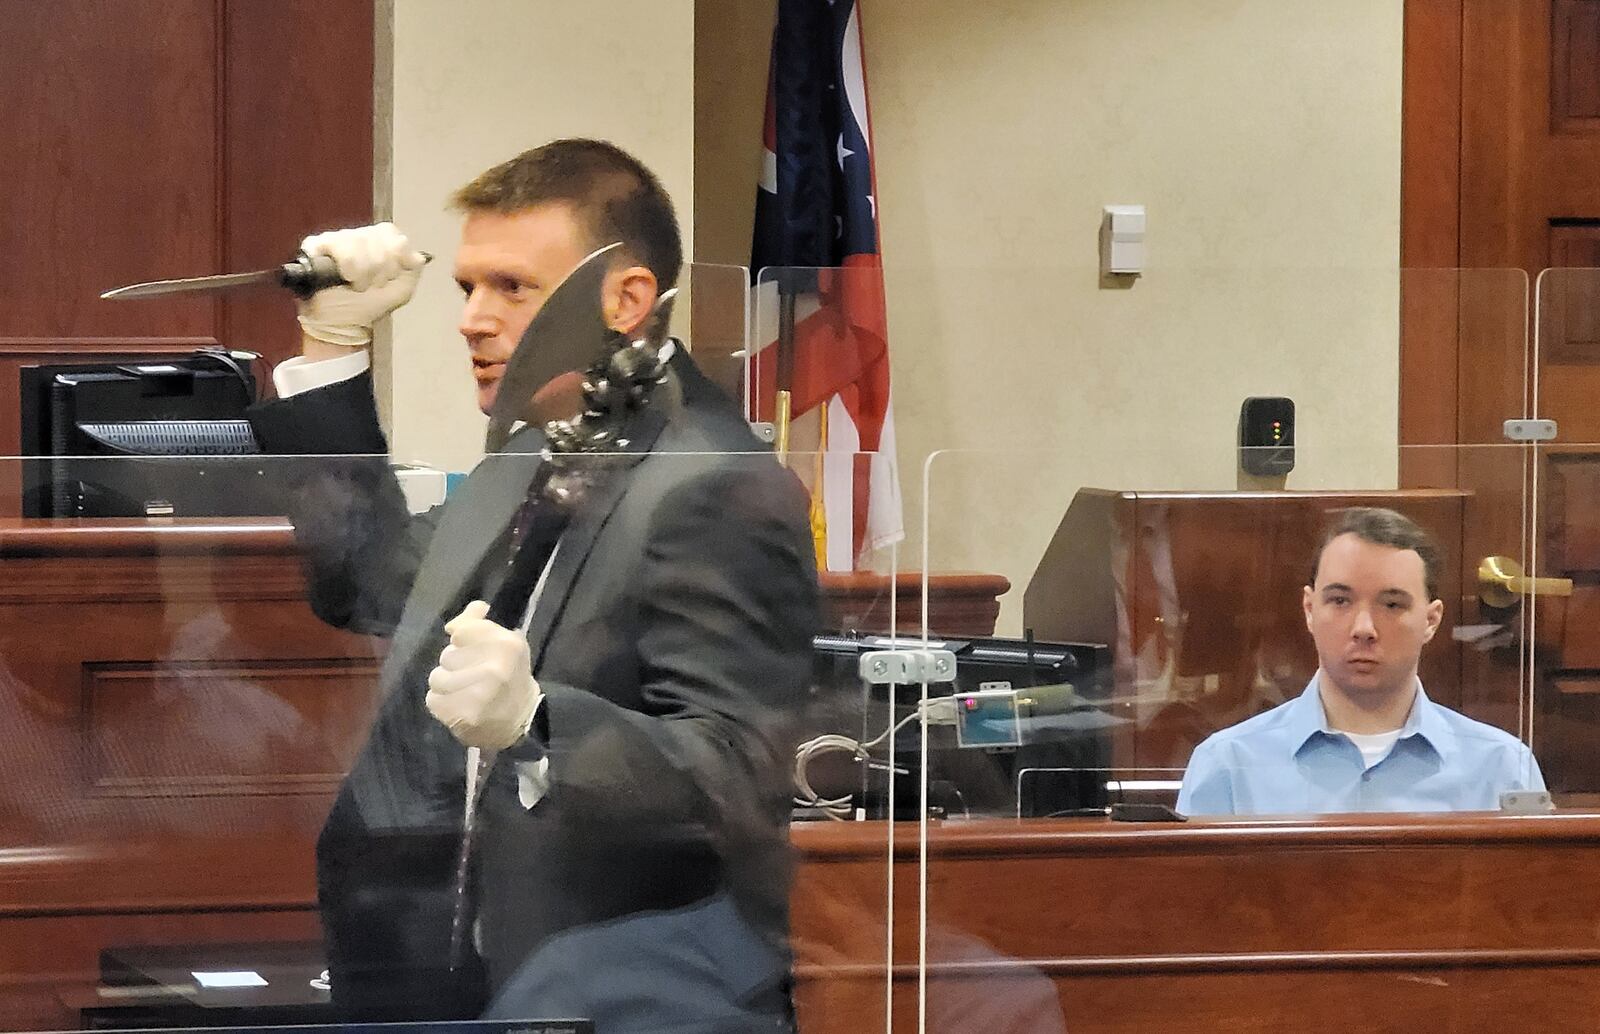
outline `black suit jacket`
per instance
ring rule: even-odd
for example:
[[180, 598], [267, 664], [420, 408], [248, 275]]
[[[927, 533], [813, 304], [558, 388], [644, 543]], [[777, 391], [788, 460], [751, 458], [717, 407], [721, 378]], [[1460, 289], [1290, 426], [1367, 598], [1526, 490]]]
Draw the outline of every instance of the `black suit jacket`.
[[[562, 535], [528, 629], [534, 671], [546, 698], [538, 735], [549, 756], [549, 790], [533, 809], [521, 807], [513, 767], [502, 758], [484, 795], [476, 875], [478, 933], [491, 993], [552, 935], [725, 895], [756, 934], [787, 959], [787, 757], [809, 678], [810, 638], [818, 622], [815, 574], [803, 491], [751, 434], [736, 408], [678, 351], [668, 383], [632, 431], [640, 454], [587, 497]], [[362, 1018], [471, 1013], [478, 990], [470, 970], [442, 977], [450, 909], [449, 882], [462, 816], [464, 751], [424, 709], [426, 678], [447, 641], [441, 625], [474, 598], [490, 598], [504, 573], [510, 525], [540, 461], [538, 432], [524, 430], [502, 454], [483, 461], [443, 508], [412, 519], [382, 457], [307, 459], [291, 485], [291, 512], [306, 558], [314, 609], [333, 625], [393, 637], [382, 675], [383, 702], [369, 740], [342, 787], [318, 845], [319, 887], [336, 999]], [[256, 408], [251, 420], [266, 451], [282, 453], [383, 452], [366, 376]], [[461, 997], [446, 1005], [443, 983], [452, 983]]]

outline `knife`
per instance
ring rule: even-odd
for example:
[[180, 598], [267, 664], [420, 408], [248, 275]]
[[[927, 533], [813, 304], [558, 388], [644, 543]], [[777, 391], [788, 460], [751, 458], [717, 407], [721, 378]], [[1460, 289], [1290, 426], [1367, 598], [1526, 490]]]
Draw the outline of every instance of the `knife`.
[[488, 420], [485, 452], [498, 452], [506, 445], [516, 421], [529, 419], [528, 407], [537, 391], [559, 375], [587, 368], [604, 349], [611, 331], [604, 319], [600, 292], [610, 263], [610, 252], [623, 246], [619, 241], [594, 250], [561, 280], [531, 321], [506, 364]]
[[[340, 274], [334, 261], [326, 256], [311, 257], [302, 251], [293, 260], [280, 266], [256, 271], [162, 280], [134, 284], [109, 290], [100, 295], [100, 299], [113, 300], [143, 299], [192, 292], [208, 293], [263, 286], [285, 287], [302, 300], [325, 288], [343, 285], [348, 282]], [[432, 256], [424, 252], [424, 261], [431, 261]]]

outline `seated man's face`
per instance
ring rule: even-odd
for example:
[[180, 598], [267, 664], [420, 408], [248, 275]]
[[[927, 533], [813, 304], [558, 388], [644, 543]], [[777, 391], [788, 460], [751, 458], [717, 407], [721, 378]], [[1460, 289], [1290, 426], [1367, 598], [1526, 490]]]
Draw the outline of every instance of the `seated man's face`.
[[[551, 292], [588, 255], [580, 228], [569, 206], [556, 202], [509, 214], [479, 210], [467, 214], [455, 263], [455, 278], [465, 297], [459, 328], [471, 355], [479, 408], [487, 414], [492, 408], [505, 367], [524, 332]], [[571, 391], [575, 396], [582, 378], [573, 373]], [[556, 381], [549, 388], [559, 389]]]
[[1303, 603], [1307, 624], [1314, 638], [1322, 671], [1350, 696], [1385, 695], [1409, 688], [1415, 676], [1422, 647], [1434, 635], [1442, 618], [1443, 602], [1427, 599], [1424, 563], [1416, 551], [1371, 543], [1350, 532], [1334, 538], [1322, 552], [1313, 585], [1305, 589]]

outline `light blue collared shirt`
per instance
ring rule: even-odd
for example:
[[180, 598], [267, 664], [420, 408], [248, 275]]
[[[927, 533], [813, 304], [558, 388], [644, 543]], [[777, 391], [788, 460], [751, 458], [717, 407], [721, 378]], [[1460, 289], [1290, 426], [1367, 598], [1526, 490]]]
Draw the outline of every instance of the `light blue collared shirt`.
[[1211, 736], [1194, 749], [1184, 776], [1176, 810], [1187, 815], [1236, 815], [1497, 810], [1502, 791], [1546, 789], [1541, 772], [1530, 750], [1512, 735], [1429, 701], [1418, 681], [1416, 701], [1390, 753], [1369, 769], [1355, 742], [1329, 726], [1315, 675], [1299, 697]]

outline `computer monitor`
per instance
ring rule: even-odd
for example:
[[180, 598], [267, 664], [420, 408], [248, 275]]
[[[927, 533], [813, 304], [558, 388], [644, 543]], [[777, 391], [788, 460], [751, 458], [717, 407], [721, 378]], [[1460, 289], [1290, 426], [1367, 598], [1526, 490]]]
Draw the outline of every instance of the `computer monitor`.
[[264, 466], [250, 458], [259, 451], [244, 412], [257, 398], [250, 353], [209, 350], [183, 355], [112, 358], [92, 363], [52, 364], [20, 370], [20, 438], [24, 460], [22, 512], [29, 517], [98, 517], [272, 515], [283, 510]]

